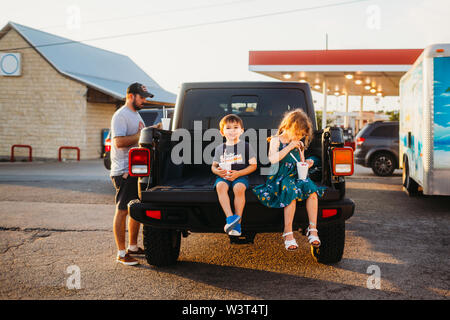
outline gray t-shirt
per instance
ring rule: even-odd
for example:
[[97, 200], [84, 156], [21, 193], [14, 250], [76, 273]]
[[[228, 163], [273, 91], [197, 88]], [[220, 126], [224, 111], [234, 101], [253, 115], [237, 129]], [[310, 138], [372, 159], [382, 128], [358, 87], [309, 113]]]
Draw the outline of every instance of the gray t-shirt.
[[111, 165], [110, 176], [118, 176], [128, 172], [128, 152], [133, 147], [137, 147], [137, 145], [121, 148], [116, 148], [114, 142], [114, 137], [118, 137], [134, 135], [138, 132], [140, 126], [142, 129], [145, 125], [143, 120], [139, 113], [131, 110], [125, 105], [124, 105], [115, 112], [112, 118], [111, 123]]
[[256, 154], [250, 144], [244, 141], [240, 140], [237, 144], [233, 145], [227, 145], [224, 143], [216, 147], [214, 156], [213, 161], [219, 163], [227, 163], [231, 164], [231, 170], [241, 170], [245, 168], [249, 165], [249, 159], [256, 158]]

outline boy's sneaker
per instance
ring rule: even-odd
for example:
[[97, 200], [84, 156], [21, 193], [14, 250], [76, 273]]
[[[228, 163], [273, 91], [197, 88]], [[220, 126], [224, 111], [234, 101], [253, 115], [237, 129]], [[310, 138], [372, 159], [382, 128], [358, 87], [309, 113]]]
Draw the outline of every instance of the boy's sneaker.
[[227, 233], [229, 233], [239, 221], [242, 218], [238, 215], [234, 215], [226, 218], [226, 223], [227, 223], [224, 228], [224, 231]]
[[237, 223], [234, 227], [228, 234], [231, 236], [241, 236], [241, 224], [239, 223]]
[[115, 260], [119, 263], [123, 263], [122, 264], [131, 266], [139, 264], [139, 261], [133, 258], [128, 254], [124, 254], [126, 255], [123, 257], [117, 256], [117, 260]]

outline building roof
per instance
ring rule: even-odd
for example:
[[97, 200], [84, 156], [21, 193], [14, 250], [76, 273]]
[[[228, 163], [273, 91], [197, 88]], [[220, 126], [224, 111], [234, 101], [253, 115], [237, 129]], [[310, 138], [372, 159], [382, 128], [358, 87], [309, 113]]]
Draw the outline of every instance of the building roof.
[[[397, 96], [399, 92], [399, 81], [402, 75], [408, 71], [423, 51], [423, 49], [355, 49], [351, 50], [316, 50], [294, 51], [249, 51], [249, 70], [281, 80], [296, 81], [305, 81], [310, 83], [312, 89], [321, 92], [325, 81], [330, 94], [369, 95]], [[361, 80], [361, 84], [356, 84], [355, 80]], [[367, 90], [365, 86], [370, 86]]]
[[155, 95], [149, 102], [174, 104], [176, 99], [176, 95], [165, 90], [159, 85], [127, 56], [98, 48], [28, 27], [10, 21], [2, 30], [3, 35], [12, 28], [16, 31], [58, 71], [62, 74], [67, 76], [99, 91], [118, 99], [123, 100], [126, 96], [126, 90], [129, 85], [134, 82], [139, 82], [145, 85], [148, 91]]

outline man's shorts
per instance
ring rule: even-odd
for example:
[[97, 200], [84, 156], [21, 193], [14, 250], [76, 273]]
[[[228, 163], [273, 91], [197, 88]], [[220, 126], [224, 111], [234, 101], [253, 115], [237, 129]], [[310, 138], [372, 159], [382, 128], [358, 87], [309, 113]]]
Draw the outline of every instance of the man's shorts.
[[111, 179], [114, 186], [116, 190], [115, 202], [119, 210], [127, 210], [127, 205], [131, 200], [138, 199], [138, 189], [137, 185], [138, 181], [138, 177], [129, 176], [125, 179], [121, 176], [112, 176]]
[[223, 182], [227, 183], [228, 186], [232, 188], [238, 183], [243, 183], [246, 187], [248, 190], [249, 186], [249, 180], [247, 176], [242, 176], [232, 181], [230, 181], [217, 176], [217, 178], [215, 182], [214, 187], [215, 188], [219, 182], [223, 181]]

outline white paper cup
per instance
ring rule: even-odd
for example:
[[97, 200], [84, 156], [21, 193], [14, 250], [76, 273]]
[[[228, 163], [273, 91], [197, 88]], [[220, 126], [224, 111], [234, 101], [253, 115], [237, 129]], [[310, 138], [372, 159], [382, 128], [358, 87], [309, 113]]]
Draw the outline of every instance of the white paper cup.
[[161, 118], [162, 126], [163, 130], [170, 130], [170, 120], [172, 119], [168, 118]]
[[229, 172], [231, 169], [231, 163], [219, 163], [219, 165], [222, 169], [227, 170], [227, 174], [226, 174], [228, 178], [230, 172]]
[[218, 164], [220, 165], [219, 166], [223, 169], [229, 171], [231, 170], [231, 163], [227, 163], [223, 162]]
[[305, 180], [307, 177], [309, 166], [307, 162], [297, 162], [298, 179]]

